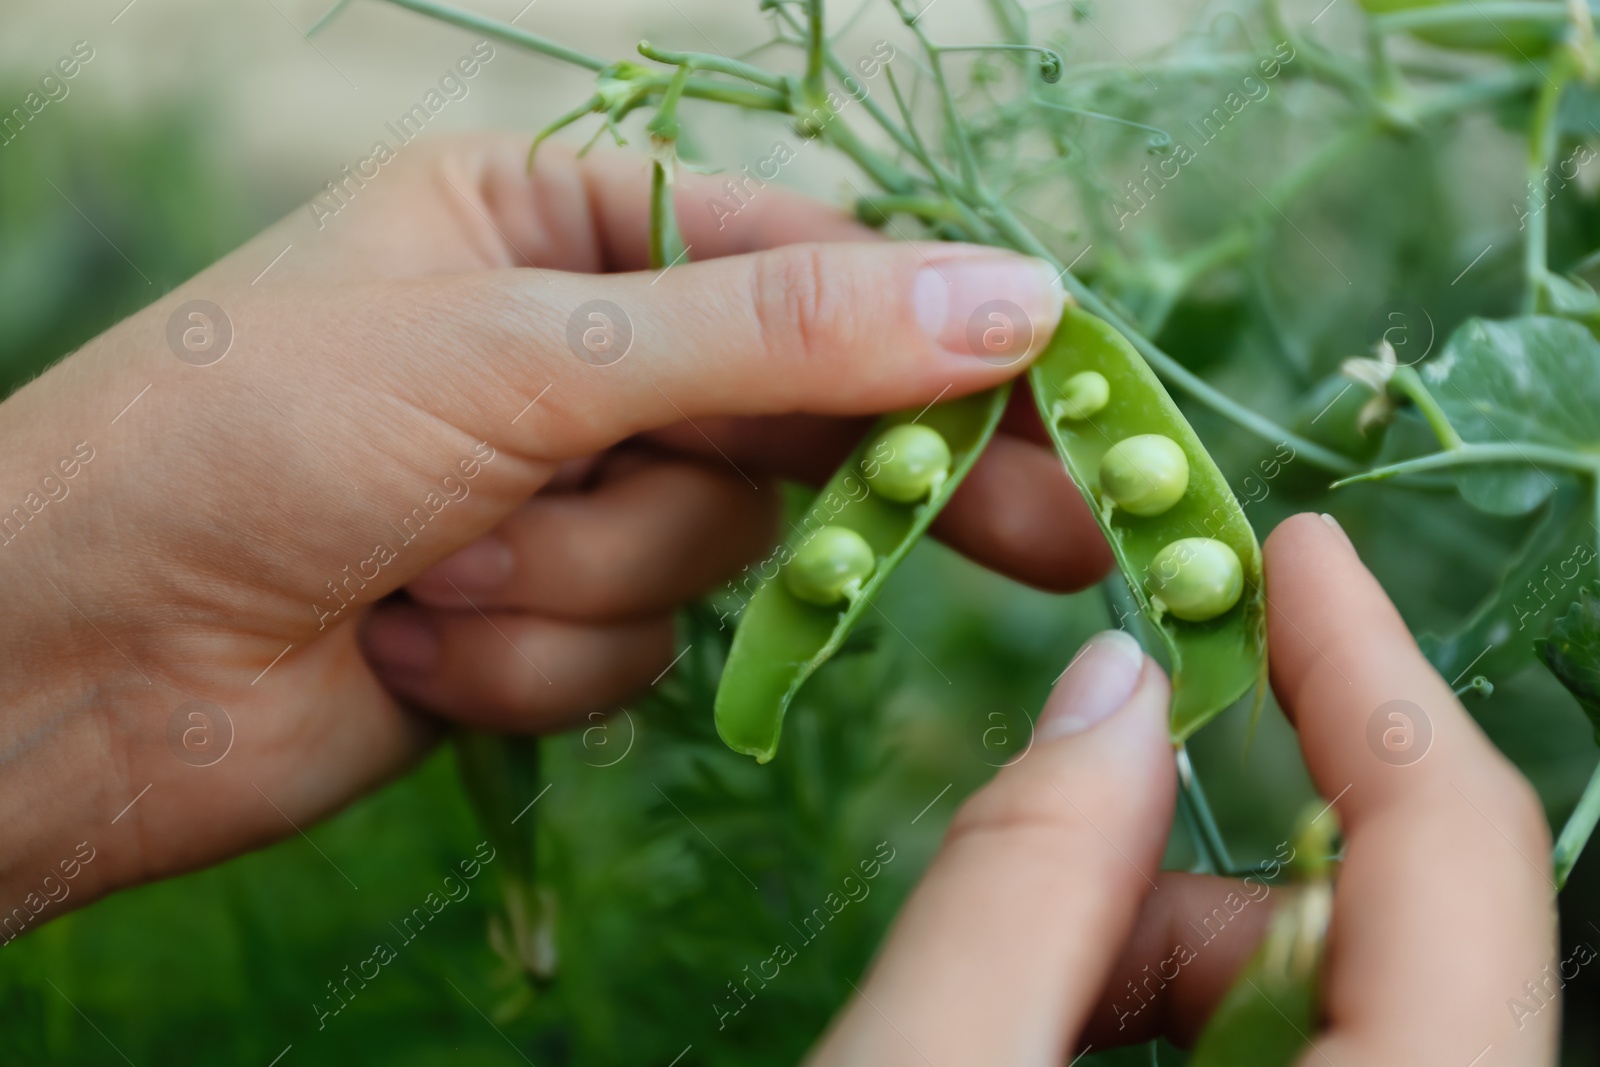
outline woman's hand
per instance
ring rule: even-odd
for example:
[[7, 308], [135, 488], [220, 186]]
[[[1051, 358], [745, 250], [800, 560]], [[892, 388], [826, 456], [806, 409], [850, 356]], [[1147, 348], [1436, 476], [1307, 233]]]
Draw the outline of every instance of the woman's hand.
[[[824, 476], [875, 413], [972, 393], [1016, 375], [1049, 336], [1061, 299], [1043, 264], [987, 249], [881, 242], [833, 209], [767, 188], [721, 224], [703, 202], [724, 195], [709, 179], [687, 179], [678, 195], [693, 262], [646, 273], [647, 177], [642, 161], [612, 155], [586, 165], [546, 148], [534, 177], [523, 172], [526, 137], [478, 137], [410, 148], [372, 180], [344, 185], [339, 213], [301, 211], [87, 345], [0, 405], [0, 572], [8, 597], [0, 632], [6, 711], [0, 730], [0, 889], [20, 900], [84, 842], [95, 851], [72, 888], [74, 906], [118, 887], [218, 861], [301, 828], [411, 765], [437, 736], [437, 721], [406, 709], [383, 684], [446, 716], [522, 731], [554, 729], [649, 683], [671, 660], [671, 607], [732, 577], [776, 535], [770, 475]], [[1093, 523], [1053, 458], [1023, 431], [999, 439], [948, 510], [941, 530], [966, 553], [1033, 583], [1065, 589], [1092, 582], [1110, 561]], [[1008, 299], [1022, 312], [1012, 339], [982, 360], [967, 349], [967, 318], [989, 299]], [[362, 653], [361, 627], [376, 602], [411, 583], [417, 606], [386, 606], [366, 637], [379, 676]]]
[[[1177, 774], [1166, 731], [1167, 680], [1127, 636], [1113, 631], [1088, 644], [1050, 698], [1029, 754], [968, 801], [868, 976], [812, 1057], [814, 1065], [918, 1066], [983, 1063], [1060, 1067], [1083, 1049], [1146, 1041], [1163, 1034], [1183, 1044], [1193, 1040], [1256, 946], [1283, 887], [1159, 871], [1173, 809]], [[1485, 737], [1418, 651], [1401, 619], [1340, 530], [1310, 514], [1285, 522], [1266, 548], [1274, 689], [1295, 723], [1316, 785], [1338, 810], [1347, 844], [1337, 883], [1324, 986], [1325, 1027], [1299, 1062], [1305, 1067], [1553, 1065], [1561, 1006], [1553, 975], [1555, 927], [1547, 825], [1531, 788]], [[1368, 722], [1383, 704], [1407, 700], [1432, 728], [1432, 744], [1420, 760], [1398, 767], [1368, 744]]]

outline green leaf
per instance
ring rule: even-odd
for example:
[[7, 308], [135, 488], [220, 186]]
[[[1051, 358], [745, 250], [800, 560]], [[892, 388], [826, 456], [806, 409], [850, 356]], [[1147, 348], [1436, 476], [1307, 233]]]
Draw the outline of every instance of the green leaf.
[[1563, 276], [1551, 274], [1541, 281], [1539, 296], [1539, 310], [1548, 314], [1577, 321], [1593, 332], [1600, 328], [1600, 295], [1583, 279], [1573, 276]]
[[1560, 682], [1572, 693], [1596, 730], [1596, 740], [1600, 743], [1600, 598], [1588, 590], [1580, 592], [1579, 601], [1558, 620], [1549, 638], [1539, 643], [1537, 649], [1539, 657]]
[[1591, 523], [1593, 496], [1568, 480], [1563, 482], [1514, 555], [1509, 558], [1494, 588], [1458, 628], [1443, 636], [1424, 634], [1418, 640], [1434, 668], [1447, 680], [1457, 681], [1468, 670], [1494, 678], [1507, 678], [1532, 662], [1537, 639], [1548, 632], [1553, 619], [1573, 600], [1577, 590], [1599, 579]]
[[[1580, 324], [1562, 318], [1532, 316], [1502, 321], [1468, 320], [1451, 337], [1440, 356], [1419, 368], [1422, 377], [1462, 439], [1475, 443], [1527, 442], [1580, 451], [1600, 449], [1600, 341]], [[1493, 514], [1522, 515], [1540, 506], [1569, 475], [1555, 470], [1509, 464], [1466, 468], [1456, 475], [1461, 495], [1474, 506]]]

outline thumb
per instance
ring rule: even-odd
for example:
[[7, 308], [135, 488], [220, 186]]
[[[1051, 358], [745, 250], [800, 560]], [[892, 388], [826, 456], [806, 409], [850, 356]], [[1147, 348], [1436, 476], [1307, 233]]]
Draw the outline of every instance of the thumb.
[[1068, 670], [1042, 714], [1032, 750], [964, 804], [926, 877], [910, 899], [870, 976], [843, 1012], [814, 1059], [816, 1063], [1058, 1065], [1065, 1062], [1154, 883], [1168, 832], [1175, 790], [1175, 763], [1165, 727], [1169, 687], [1162, 672], [1124, 631], [1109, 631], [1090, 640]]
[[800, 245], [670, 267], [661, 272], [593, 275], [519, 269], [477, 276], [467, 283], [477, 298], [463, 302], [461, 280], [434, 282], [440, 314], [454, 317], [486, 358], [479, 379], [496, 391], [493, 412], [502, 410], [505, 382], [515, 382], [528, 398], [542, 394], [537, 416], [518, 426], [530, 439], [507, 439], [507, 447], [545, 459], [589, 453], [639, 432], [702, 416], [789, 413], [859, 415], [915, 406], [988, 388], [1015, 375], [1042, 349], [1058, 321], [1065, 298], [1055, 271], [1046, 262], [995, 249], [948, 244], [884, 243]]

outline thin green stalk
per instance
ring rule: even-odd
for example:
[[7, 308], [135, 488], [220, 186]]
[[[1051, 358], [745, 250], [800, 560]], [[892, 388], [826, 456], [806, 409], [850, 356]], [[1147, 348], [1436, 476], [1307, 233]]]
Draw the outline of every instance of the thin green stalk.
[[920, 16], [907, 16], [901, 0], [894, 1], [903, 21], [915, 36], [925, 52], [935, 82], [938, 87], [950, 138], [955, 143], [961, 175], [967, 190], [975, 195], [979, 192], [981, 182], [978, 165], [957, 104], [942, 66], [938, 48], [920, 27]]
[[827, 40], [824, 25], [824, 0], [806, 0], [807, 12], [807, 64], [804, 84], [806, 95], [813, 106], [824, 99], [826, 92], [824, 81], [824, 54], [827, 48]]
[[1408, 399], [1417, 407], [1442, 447], [1447, 450], [1456, 450], [1464, 447], [1464, 442], [1449, 420], [1443, 409], [1413, 368], [1408, 365], [1394, 368], [1388, 386], [1391, 394], [1396, 393]]
[[658, 48], [647, 41], [641, 41], [637, 47], [638, 52], [645, 57], [664, 64], [679, 67], [691, 67], [696, 70], [722, 73], [743, 79], [759, 86], [779, 92], [787, 93], [787, 84], [783, 78], [756, 66], [723, 56], [707, 53], [678, 51]]
[[1446, 116], [1525, 91], [1541, 82], [1544, 78], [1539, 68], [1529, 65], [1517, 65], [1506, 70], [1436, 91], [1421, 101], [1412, 111], [1413, 117], [1419, 122]]
[[1558, 889], [1564, 887], [1572, 870], [1600, 820], [1600, 765], [1597, 764], [1576, 807], [1567, 820], [1553, 848], [1552, 859], [1554, 878]]
[[687, 63], [679, 67], [666, 91], [655, 115], [646, 127], [652, 138], [653, 149], [650, 228], [650, 261], [653, 269], [663, 270], [680, 260], [686, 250], [678, 228], [673, 200], [674, 169], [676, 165], [676, 144], [680, 131], [676, 111], [693, 67]]
[[[886, 133], [905, 151], [914, 152], [915, 142], [905, 129], [900, 128], [882, 107], [877, 104], [868, 93], [858, 100], [863, 108]], [[825, 48], [823, 53], [825, 64], [842, 83], [847, 79], [855, 80], [850, 70], [831, 48]], [[780, 7], [777, 13], [785, 19], [793, 30], [800, 32], [800, 24], [787, 9]]]
[[442, 21], [517, 45], [561, 61], [598, 72], [610, 65], [609, 61], [569, 47], [529, 31], [432, 0], [384, 0], [389, 3], [435, 18]]
[[1213, 873], [1231, 871], [1234, 867], [1231, 856], [1192, 765], [1185, 746], [1179, 745], [1176, 751], [1181, 795], [1190, 808], [1200, 835], [1197, 845], [1203, 841], [1205, 853], [1209, 856]]
[[1408, 9], [1372, 16], [1370, 21], [1379, 32], [1388, 34], [1424, 29], [1433, 29], [1463, 26], [1480, 26], [1489, 21], [1544, 25], [1564, 25], [1571, 17], [1571, 10], [1564, 0], [1553, 2], [1530, 2], [1526, 0], [1476, 0], [1469, 4], [1446, 4]]
[[1030, 44], [983, 44], [981, 45], [940, 45], [934, 47], [941, 53], [1007, 51], [1038, 54], [1040, 58], [1039, 70], [1044, 81], [1051, 83], [1059, 81], [1064, 69], [1062, 57], [1053, 49]]
[[1361, 472], [1336, 481], [1330, 488], [1335, 489], [1358, 483], [1385, 480], [1404, 474], [1462, 467], [1503, 464], [1550, 465], [1592, 476], [1600, 475], [1600, 456], [1588, 455], [1545, 445], [1512, 442], [1501, 444], [1465, 444], [1460, 447]]
[[[516, 27], [432, 0], [381, 0], [386, 2], [598, 73], [615, 65], [600, 57], [593, 56]], [[708, 79], [691, 79], [685, 87], [685, 96], [713, 100], [755, 110], [785, 111], [789, 108], [785, 95], [766, 88], [746, 88]], [[644, 88], [665, 90], [671, 76], [664, 75], [641, 83]]]
[[897, 212], [912, 215], [927, 221], [938, 222], [959, 223], [964, 219], [956, 206], [948, 200], [930, 196], [887, 196], [865, 197], [858, 202], [858, 210], [867, 212], [869, 217], [873, 215], [886, 216]]
[[[1062, 270], [1061, 280], [1069, 293], [1083, 306], [1121, 332], [1161, 376], [1202, 404], [1269, 443], [1290, 445], [1298, 454], [1317, 466], [1336, 473], [1353, 473], [1361, 469], [1351, 459], [1293, 433], [1265, 416], [1240, 404], [1187, 369], [1132, 327], [1096, 293], [1069, 271]], [[1017, 249], [1044, 259], [1061, 269], [1060, 261], [1001, 205], [993, 211], [996, 224]]]
[[1207, 840], [1186, 794], [1180, 791], [1176, 811], [1194, 848], [1197, 858], [1192, 872], [1203, 874], [1221, 874], [1227, 869], [1220, 866], [1216, 858], [1211, 854]]
[[1548, 229], [1546, 208], [1550, 194], [1548, 187], [1548, 171], [1555, 157], [1559, 131], [1557, 119], [1559, 103], [1571, 73], [1570, 63], [1555, 62], [1546, 74], [1545, 84], [1541, 86], [1529, 128], [1529, 148], [1526, 166], [1526, 184], [1527, 209], [1524, 224], [1528, 230], [1524, 248], [1524, 273], [1525, 279], [1524, 310], [1528, 315], [1536, 312], [1548, 273]]

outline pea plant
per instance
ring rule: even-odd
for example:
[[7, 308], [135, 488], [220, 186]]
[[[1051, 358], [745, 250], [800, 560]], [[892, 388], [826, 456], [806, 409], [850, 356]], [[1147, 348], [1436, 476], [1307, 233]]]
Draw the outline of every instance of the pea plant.
[[[1478, 701], [1542, 665], [1600, 731], [1600, 598], [1594, 591], [1600, 518], [1600, 297], [1585, 278], [1600, 266], [1600, 219], [1587, 142], [1600, 137], [1600, 64], [1590, 6], [1578, 1], [1368, 0], [1289, 14], [1285, 0], [1212, 4], [1169, 45], [1109, 64], [1095, 3], [986, 0], [987, 36], [949, 42], [933, 28], [960, 1], [868, 0], [846, 13], [817, 0], [760, 0], [750, 18], [766, 21], [768, 40], [740, 56], [639, 43], [636, 57], [611, 59], [432, 0], [385, 1], [594, 73], [594, 92], [531, 136], [530, 168], [544, 140], [570, 127], [649, 145], [651, 261], [663, 270], [687, 257], [672, 196], [681, 167], [714, 168], [695, 133], [720, 106], [767, 117], [854, 163], [868, 189], [850, 183], [856, 217], [888, 234], [1004, 246], [1053, 263], [1072, 303], [1025, 382], [1062, 463], [1095, 515], [1119, 566], [1102, 590], [1109, 614], [1132, 623], [1174, 676], [1171, 736], [1179, 748], [1182, 816], [1199, 869], [1240, 874], [1184, 746], [1200, 727], [1251, 694], [1258, 712], [1266, 690], [1265, 596], [1256, 530], [1273, 515], [1312, 503], [1342, 510], [1356, 536], [1404, 531], [1413, 541], [1384, 575], [1403, 607], [1417, 609], [1424, 648], [1442, 675]], [[818, 494], [796, 504], [775, 577], [752, 595], [727, 646], [692, 612], [685, 679], [667, 695], [783, 781], [785, 712], [825, 665], [867, 644], [857, 627], [989, 443], [1009, 402], [1010, 387], [883, 417]], [[1297, 831], [1298, 874], [1310, 886], [1251, 968], [1276, 1012], [1311, 1033], [1333, 837], [1326, 822]], [[547, 930], [553, 916], [527, 841], [506, 846], [513, 883], [497, 943], [543, 986], [556, 968]], [[1289, 1063], [1300, 1045], [1268, 1038], [1250, 999], [1226, 1002], [1196, 1050], [1194, 1063]], [[475, 801], [503, 834], [515, 788], [535, 774], [533, 751], [474, 737], [461, 745]], [[1600, 771], [1565, 814], [1551, 861], [1555, 883], [1564, 885], [1600, 816]], [[874, 17], [895, 37], [872, 48], [879, 88], [868, 92], [839, 42]], [[1248, 517], [1228, 480], [1271, 465], [1255, 483]]]

